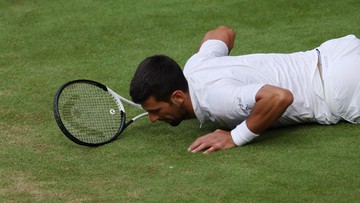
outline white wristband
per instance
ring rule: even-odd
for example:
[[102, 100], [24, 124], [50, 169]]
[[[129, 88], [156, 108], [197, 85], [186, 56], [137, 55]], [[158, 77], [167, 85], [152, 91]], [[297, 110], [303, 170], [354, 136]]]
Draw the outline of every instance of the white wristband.
[[246, 124], [246, 121], [244, 121], [234, 129], [231, 132], [231, 136], [234, 142], [237, 146], [241, 146], [249, 142], [259, 135], [254, 133], [249, 130]]

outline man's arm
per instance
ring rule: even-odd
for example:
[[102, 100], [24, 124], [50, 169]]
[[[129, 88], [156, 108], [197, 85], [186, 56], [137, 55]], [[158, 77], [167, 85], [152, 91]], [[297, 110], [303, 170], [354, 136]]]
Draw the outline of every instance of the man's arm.
[[206, 41], [211, 39], [215, 39], [220, 40], [224, 42], [228, 48], [228, 50], [229, 54], [234, 45], [235, 37], [235, 31], [230, 28], [226, 26], [219, 26], [219, 27], [213, 30], [208, 31], [204, 36], [202, 39], [198, 49], [199, 50], [202, 44]]
[[[256, 102], [250, 114], [245, 123], [247, 128], [253, 133], [259, 134], [270, 127], [274, 122], [278, 120], [288, 107], [293, 101], [293, 97], [292, 93], [288, 90], [274, 86], [269, 85], [265, 85], [258, 91], [255, 98]], [[207, 154], [218, 150], [231, 148], [237, 146], [233, 140], [229, 131], [217, 130], [212, 133], [207, 134], [195, 140], [190, 146], [188, 150], [189, 151], [194, 153], [205, 149], [204, 153]], [[246, 136], [248, 135], [241, 134], [239, 136]]]
[[279, 119], [288, 107], [292, 104], [293, 100], [293, 95], [289, 90], [274, 86], [266, 85], [260, 89], [256, 95], [256, 103], [251, 112], [247, 120], [247, 126], [252, 133], [257, 133], [259, 134], [269, 128], [273, 123]]

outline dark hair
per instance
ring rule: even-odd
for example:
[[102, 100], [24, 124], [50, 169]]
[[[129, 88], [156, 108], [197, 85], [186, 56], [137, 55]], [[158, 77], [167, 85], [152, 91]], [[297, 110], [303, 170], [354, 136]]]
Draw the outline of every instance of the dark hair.
[[181, 90], [184, 92], [188, 92], [188, 84], [182, 71], [180, 67], [174, 60], [167, 56], [163, 55], [157, 55], [146, 58], [142, 61], [138, 67], [131, 82], [130, 87], [130, 95], [134, 103], [141, 103], [147, 100], [150, 96], [154, 96], [157, 101], [161, 101], [170, 102], [170, 97], [172, 93], [176, 90]]

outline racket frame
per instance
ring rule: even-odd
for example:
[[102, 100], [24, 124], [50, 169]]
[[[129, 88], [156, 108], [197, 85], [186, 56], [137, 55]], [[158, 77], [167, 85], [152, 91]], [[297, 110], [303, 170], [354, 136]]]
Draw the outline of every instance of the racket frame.
[[[85, 146], [94, 147], [100, 146], [111, 142], [118, 138], [118, 137], [125, 129], [129, 125], [136, 120], [148, 114], [147, 112], [138, 115], [126, 122], [126, 116], [125, 109], [122, 103], [123, 102], [139, 109], [142, 109], [141, 105], [135, 103], [121, 96], [106, 86], [98, 82], [90, 80], [82, 79], [70, 81], [64, 84], [58, 89], [54, 98], [53, 107], [54, 115], [56, 122], [63, 133], [68, 138], [75, 143]], [[87, 83], [98, 87], [110, 94], [114, 99], [118, 107], [120, 112], [121, 120], [119, 128], [115, 135], [110, 139], [103, 142], [97, 143], [90, 143], [80, 140], [71, 134], [66, 128], [62, 121], [60, 113], [58, 107], [58, 102], [61, 94], [64, 89], [69, 86], [75, 83]]]

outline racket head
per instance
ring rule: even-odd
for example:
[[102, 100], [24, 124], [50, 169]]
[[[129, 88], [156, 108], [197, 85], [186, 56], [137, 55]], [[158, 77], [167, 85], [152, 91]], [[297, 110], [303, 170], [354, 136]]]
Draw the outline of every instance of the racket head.
[[76, 80], [63, 84], [58, 90], [54, 99], [53, 107], [55, 119], [59, 127], [67, 138], [80, 145], [95, 147], [111, 142], [117, 138], [125, 128], [126, 114], [123, 106], [120, 100], [114, 94], [109, 92], [106, 86], [97, 82], [89, 80]]

